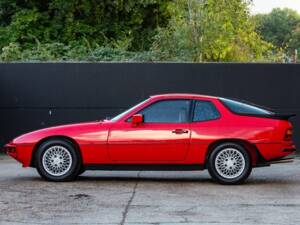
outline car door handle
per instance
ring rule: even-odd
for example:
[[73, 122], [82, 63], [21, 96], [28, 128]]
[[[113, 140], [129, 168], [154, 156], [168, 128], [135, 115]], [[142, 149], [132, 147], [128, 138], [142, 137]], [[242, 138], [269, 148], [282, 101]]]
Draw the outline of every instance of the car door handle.
[[171, 133], [180, 134], [188, 133], [188, 130], [184, 129], [176, 129], [171, 131], [173, 132]]

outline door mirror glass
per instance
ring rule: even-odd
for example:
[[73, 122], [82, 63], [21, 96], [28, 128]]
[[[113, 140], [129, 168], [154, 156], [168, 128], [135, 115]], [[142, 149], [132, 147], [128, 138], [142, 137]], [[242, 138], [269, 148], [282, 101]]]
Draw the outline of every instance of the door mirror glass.
[[143, 115], [141, 114], [136, 114], [132, 116], [132, 124], [133, 126], [137, 126], [141, 124], [143, 121]]

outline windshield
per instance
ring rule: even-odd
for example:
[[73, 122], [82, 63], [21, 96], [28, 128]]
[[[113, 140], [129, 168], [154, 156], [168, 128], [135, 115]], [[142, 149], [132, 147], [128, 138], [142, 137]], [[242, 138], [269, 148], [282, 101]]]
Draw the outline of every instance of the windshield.
[[112, 118], [111, 121], [116, 121], [128, 113], [134, 110], [139, 107], [139, 106], [143, 104], [150, 99], [147, 99], [143, 101], [132, 107], [118, 115]]
[[243, 114], [262, 115], [270, 115], [274, 113], [270, 111], [263, 108], [250, 103], [246, 103], [229, 99], [224, 98], [220, 98], [221, 101], [233, 112], [239, 114]]

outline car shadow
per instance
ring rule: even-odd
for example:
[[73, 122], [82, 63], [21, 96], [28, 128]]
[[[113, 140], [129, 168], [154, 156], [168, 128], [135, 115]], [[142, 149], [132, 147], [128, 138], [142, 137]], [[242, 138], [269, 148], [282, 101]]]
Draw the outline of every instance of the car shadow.
[[152, 177], [148, 177], [150, 176], [144, 177], [122, 176], [123, 177], [113, 176], [104, 176], [106, 177], [100, 176], [86, 176], [82, 175], [75, 180], [80, 182], [93, 181], [117, 181], [135, 182], [139, 181], [144, 182], [207, 182], [212, 183], [212, 180], [208, 178], [200, 178], [186, 177], [182, 177], [178, 178], [176, 177], [156, 177], [158, 176]]
[[[11, 177], [7, 176], [3, 179], [0, 180], [4, 182], [7, 181], [12, 182], [16, 181], [29, 182], [45, 182], [54, 184], [65, 183], [87, 183], [114, 182], [118, 183], [123, 182], [144, 182], [175, 183], [186, 183], [209, 184], [217, 184], [206, 174], [192, 174], [186, 173], [176, 174], [172, 174], [165, 173], [161, 175], [157, 171], [157, 173], [141, 175], [139, 171], [135, 171], [128, 174], [124, 174], [124, 172], [118, 173], [117, 172], [111, 173], [111, 171], [103, 171], [104, 175], [98, 174], [84, 173], [76, 178], [76, 180], [69, 182], [51, 182], [47, 181], [42, 178], [37, 174], [33, 174], [20, 176], [22, 175]], [[243, 185], [251, 185], [255, 186], [262, 185], [291, 185], [296, 184], [300, 185], [300, 180], [290, 177], [264, 177], [250, 176]]]
[[[214, 184], [219, 184], [210, 178], [204, 177], [179, 177], [181, 178], [175, 177], [157, 177], [159, 176], [151, 177], [150, 176], [144, 177], [138, 177], [124, 176], [120, 177], [116, 176], [104, 176], [106, 177], [100, 176], [87, 176], [81, 175], [83, 176], [78, 177], [75, 182], [90, 182], [88, 181], [95, 182], [99, 181], [122, 182], [138, 182], [136, 181], [143, 182], [152, 182], [175, 183], [192, 183], [205, 184], [203, 183], [209, 184], [207, 183]], [[300, 180], [288, 180], [277, 178], [279, 179], [269, 178], [270, 179], [262, 178], [253, 178], [246, 180], [242, 185], [284, 185], [299, 184], [300, 186]]]

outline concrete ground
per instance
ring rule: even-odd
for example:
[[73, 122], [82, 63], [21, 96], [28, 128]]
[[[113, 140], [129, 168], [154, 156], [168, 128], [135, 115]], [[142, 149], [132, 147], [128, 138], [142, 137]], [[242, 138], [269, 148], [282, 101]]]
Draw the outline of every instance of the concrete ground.
[[42, 180], [34, 169], [25, 169], [13, 160], [0, 156], [0, 224], [114, 224], [128, 224], [132, 225], [151, 224], [179, 225], [188, 224], [282, 224], [300, 224], [300, 159], [290, 164], [275, 165], [270, 167], [254, 169], [253, 173], [244, 185], [234, 186], [223, 186], [212, 182], [206, 172], [127, 172], [89, 171], [85, 173], [75, 182], [63, 183], [53, 183]]

